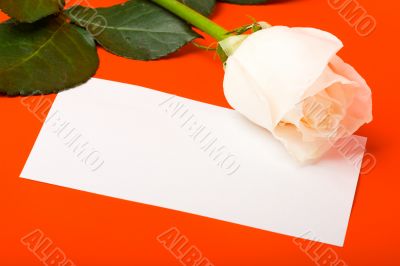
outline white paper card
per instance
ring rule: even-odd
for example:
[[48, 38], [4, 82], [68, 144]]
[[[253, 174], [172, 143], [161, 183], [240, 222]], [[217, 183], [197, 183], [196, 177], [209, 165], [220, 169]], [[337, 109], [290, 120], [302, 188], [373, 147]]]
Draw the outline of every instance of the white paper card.
[[343, 245], [356, 187], [366, 139], [352, 136], [360, 148], [354, 149], [351, 158], [337, 148], [315, 165], [300, 166], [267, 131], [249, 122], [235, 111], [136, 86], [97, 79], [93, 79], [86, 84], [58, 95], [43, 126], [21, 175], [24, 178], [113, 197], [172, 209], [297, 237], [301, 237], [335, 245]]

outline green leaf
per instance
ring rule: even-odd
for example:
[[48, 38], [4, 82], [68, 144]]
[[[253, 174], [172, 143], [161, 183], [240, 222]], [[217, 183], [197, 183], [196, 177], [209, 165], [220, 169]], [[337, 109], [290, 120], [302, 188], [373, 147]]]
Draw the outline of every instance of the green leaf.
[[55, 92], [81, 84], [88, 80], [96, 71], [98, 67], [99, 61], [94, 40], [85, 30], [70, 24], [60, 17], [49, 17], [32, 24], [16, 24], [9, 22], [0, 25], [0, 93], [12, 96], [19, 95], [46, 94]]
[[231, 3], [236, 4], [250, 5], [251, 4], [259, 4], [268, 2], [270, 0], [218, 0], [218, 1]]
[[179, 1], [188, 6], [196, 10], [202, 14], [206, 16], [209, 16], [214, 11], [215, 3], [216, 5], [216, 0], [179, 0]]
[[84, 27], [93, 35], [97, 42], [107, 50], [115, 54], [128, 58], [143, 60], [151, 60], [163, 57], [176, 51], [183, 46], [194, 39], [200, 36], [191, 29], [187, 23], [181, 20], [171, 13], [147, 0], [132, 0], [120, 5], [113, 6], [108, 8], [91, 9], [80, 6], [76, 6], [66, 11], [72, 22]]
[[43, 18], [52, 14], [59, 13], [63, 9], [64, 5], [64, 0], [0, 0], [0, 9], [5, 13], [11, 17], [21, 22], [26, 22], [31, 23]]

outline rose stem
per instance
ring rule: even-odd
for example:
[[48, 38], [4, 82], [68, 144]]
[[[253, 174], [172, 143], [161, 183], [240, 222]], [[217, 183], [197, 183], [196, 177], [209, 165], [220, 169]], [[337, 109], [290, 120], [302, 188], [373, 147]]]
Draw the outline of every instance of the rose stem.
[[185, 5], [180, 2], [176, 0], [152, 0], [152, 1], [173, 13], [190, 24], [202, 31], [206, 33], [218, 41], [221, 41], [226, 38], [231, 34], [225, 29], [211, 20]]

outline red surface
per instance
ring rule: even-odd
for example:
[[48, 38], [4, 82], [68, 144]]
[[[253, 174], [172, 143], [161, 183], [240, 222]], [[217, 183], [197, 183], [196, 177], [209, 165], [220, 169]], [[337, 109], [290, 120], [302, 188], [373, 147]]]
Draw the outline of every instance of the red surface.
[[[41, 127], [41, 122], [20, 103], [21, 99], [0, 97], [1, 124], [0, 181], [1, 216], [0, 223], [0, 265], [39, 265], [43, 263], [21, 243], [21, 238], [38, 228], [77, 265], [178, 265], [182, 264], [156, 239], [159, 235], [174, 226], [215, 265], [313, 265], [315, 247], [305, 254], [290, 237], [192, 215], [125, 201], [21, 179], [19, 175]], [[398, 105], [400, 93], [397, 87], [399, 54], [397, 17], [400, 5], [398, 1], [358, 0], [367, 12], [377, 20], [377, 29], [367, 37], [359, 36], [336, 11], [330, 7], [327, 0], [286, 0], [258, 6], [238, 6], [219, 4], [214, 19], [228, 28], [233, 28], [249, 22], [248, 15], [275, 25], [311, 26], [331, 31], [344, 41], [345, 47], [340, 54], [344, 59], [356, 67], [367, 80], [373, 90], [374, 110], [374, 121], [360, 130], [358, 134], [368, 137], [368, 150], [377, 158], [377, 166], [367, 175], [361, 175], [344, 248], [322, 245], [316, 254], [332, 250], [348, 265], [380, 265], [399, 264], [400, 256], [396, 248], [399, 237], [398, 188], [400, 183], [395, 162], [399, 148]], [[152, 62], [141, 62], [119, 58], [100, 49], [101, 64], [97, 77], [140, 85], [221, 106], [228, 106], [222, 91], [223, 70], [218, 60], [214, 60], [214, 54], [189, 46], [168, 59]], [[118, 1], [90, 0], [92, 6], [109, 5]], [[46, 98], [54, 99], [53, 95]]]

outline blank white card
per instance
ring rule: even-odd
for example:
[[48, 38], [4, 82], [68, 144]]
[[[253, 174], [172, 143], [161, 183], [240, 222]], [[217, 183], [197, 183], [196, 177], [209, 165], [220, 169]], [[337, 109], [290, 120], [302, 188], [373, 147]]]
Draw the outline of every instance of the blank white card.
[[350, 156], [338, 148], [334, 149], [318, 163], [311, 165], [299, 165], [267, 131], [249, 122], [236, 111], [183, 98], [141, 87], [98, 79], [93, 79], [80, 87], [60, 93], [55, 100], [20, 177], [42, 182], [151, 205], [163, 207], [296, 237], [301, 237], [339, 246], [343, 244], [354, 197], [366, 138], [352, 137], [359, 146]]

